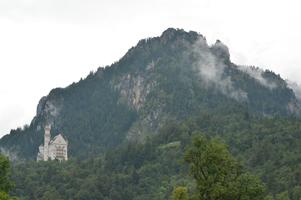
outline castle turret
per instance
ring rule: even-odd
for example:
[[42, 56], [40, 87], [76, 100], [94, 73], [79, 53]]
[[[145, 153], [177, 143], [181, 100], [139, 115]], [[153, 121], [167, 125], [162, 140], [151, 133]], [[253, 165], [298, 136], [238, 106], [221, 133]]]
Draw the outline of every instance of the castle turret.
[[50, 132], [51, 130], [51, 125], [46, 125], [44, 131], [45, 129], [44, 140], [44, 145], [43, 160], [46, 161], [47, 161], [49, 157], [49, 144], [51, 136]]

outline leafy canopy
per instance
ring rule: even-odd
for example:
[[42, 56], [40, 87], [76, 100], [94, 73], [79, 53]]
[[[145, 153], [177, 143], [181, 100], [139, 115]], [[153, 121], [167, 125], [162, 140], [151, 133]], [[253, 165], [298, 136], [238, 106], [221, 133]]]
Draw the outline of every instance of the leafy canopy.
[[16, 200], [15, 198], [11, 198], [8, 194], [8, 193], [12, 188], [13, 186], [9, 179], [9, 173], [10, 167], [9, 160], [5, 157], [1, 155], [0, 156], [0, 200]]
[[244, 171], [241, 165], [230, 153], [225, 145], [216, 139], [210, 140], [203, 136], [193, 139], [193, 145], [187, 151], [185, 155], [185, 161], [189, 163], [191, 173], [196, 181], [197, 187], [197, 199], [204, 200], [255, 200], [260, 200], [264, 198], [265, 188], [258, 178]]

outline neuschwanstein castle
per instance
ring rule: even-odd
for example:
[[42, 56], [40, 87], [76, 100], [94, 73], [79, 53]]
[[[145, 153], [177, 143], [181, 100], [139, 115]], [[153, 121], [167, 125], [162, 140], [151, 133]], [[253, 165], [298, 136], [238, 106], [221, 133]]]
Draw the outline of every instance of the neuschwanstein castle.
[[37, 161], [41, 161], [54, 160], [56, 159], [60, 161], [64, 160], [68, 160], [67, 149], [68, 151], [68, 141], [60, 134], [56, 136], [51, 140], [50, 141], [51, 137], [50, 130], [51, 132], [51, 127], [50, 125], [46, 125], [45, 127], [44, 142], [44, 146], [42, 143], [39, 147], [39, 151], [37, 157]]

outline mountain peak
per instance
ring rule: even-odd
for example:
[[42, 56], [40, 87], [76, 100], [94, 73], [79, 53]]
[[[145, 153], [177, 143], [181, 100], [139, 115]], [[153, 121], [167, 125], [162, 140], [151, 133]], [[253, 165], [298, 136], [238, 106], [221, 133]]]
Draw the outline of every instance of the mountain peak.
[[178, 39], [181, 39], [186, 40], [192, 42], [196, 41], [197, 39], [201, 37], [201, 38], [205, 39], [202, 35], [194, 31], [190, 31], [188, 32], [183, 29], [175, 28], [169, 28], [165, 30], [160, 37], [161, 41], [164, 43]]
[[223, 43], [219, 40], [216, 40], [215, 44], [212, 45], [211, 48], [212, 51], [217, 57], [222, 59], [227, 62], [230, 62], [230, 53], [228, 47]]

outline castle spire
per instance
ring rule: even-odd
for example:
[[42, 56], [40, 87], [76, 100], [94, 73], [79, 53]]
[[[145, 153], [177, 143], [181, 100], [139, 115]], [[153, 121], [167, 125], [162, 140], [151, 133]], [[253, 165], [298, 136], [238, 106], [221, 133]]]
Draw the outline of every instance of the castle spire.
[[45, 130], [44, 139], [44, 145], [43, 160], [46, 161], [47, 161], [49, 157], [49, 144], [51, 136], [51, 125], [46, 125], [44, 129]]

